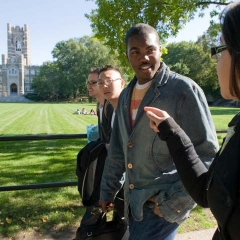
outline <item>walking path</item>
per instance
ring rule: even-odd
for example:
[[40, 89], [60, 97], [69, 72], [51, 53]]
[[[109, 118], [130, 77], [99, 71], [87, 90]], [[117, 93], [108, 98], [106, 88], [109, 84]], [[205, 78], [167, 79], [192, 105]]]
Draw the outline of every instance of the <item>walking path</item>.
[[[10, 239], [19, 240], [67, 240], [73, 240], [75, 237], [75, 233], [76, 229], [70, 229], [67, 231], [59, 232], [46, 235], [37, 234], [36, 232], [28, 232], [30, 233], [25, 232], [21, 233], [21, 234], [14, 238], [4, 238], [0, 236], [0, 240], [12, 240]], [[175, 240], [212, 240], [212, 237], [215, 231], [215, 229], [205, 229], [207, 230], [195, 231], [181, 234], [177, 234], [175, 238]]]
[[180, 234], [178, 234], [176, 235], [175, 240], [212, 240], [212, 237], [216, 229], [205, 229], [207, 230], [196, 231]]

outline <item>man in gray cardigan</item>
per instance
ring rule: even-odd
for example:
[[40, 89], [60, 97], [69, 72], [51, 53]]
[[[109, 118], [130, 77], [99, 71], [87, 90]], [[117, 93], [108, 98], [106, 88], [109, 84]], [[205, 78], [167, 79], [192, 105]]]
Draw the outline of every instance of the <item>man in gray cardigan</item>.
[[124, 190], [125, 198], [125, 213], [129, 220], [130, 240], [173, 240], [177, 231], [178, 226], [188, 217], [190, 210], [194, 207], [195, 203], [184, 188], [178, 174], [165, 142], [160, 140], [156, 133], [150, 129], [149, 120], [144, 111], [144, 106], [152, 106], [166, 110], [185, 131], [191, 139], [200, 158], [209, 166], [218, 149], [216, 138], [216, 133], [204, 93], [194, 81], [171, 71], [165, 63], [160, 61], [162, 49], [157, 31], [152, 27], [146, 24], [137, 24], [129, 29], [125, 38], [127, 58], [135, 73], [134, 78], [122, 92], [119, 98], [115, 119], [110, 142], [110, 147], [106, 161], [101, 184], [100, 205], [104, 212], [111, 210], [114, 197], [120, 186], [119, 180], [126, 171], [125, 186]]

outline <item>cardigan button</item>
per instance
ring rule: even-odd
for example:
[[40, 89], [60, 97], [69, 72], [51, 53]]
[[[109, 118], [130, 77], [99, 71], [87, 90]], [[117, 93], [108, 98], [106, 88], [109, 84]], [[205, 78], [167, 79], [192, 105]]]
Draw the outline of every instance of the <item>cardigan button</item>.
[[134, 142], [128, 142], [128, 147], [132, 148], [134, 144], [132, 143]]
[[134, 184], [130, 184], [129, 187], [130, 189], [134, 189], [135, 185], [134, 187]]
[[129, 170], [130, 169], [134, 168], [133, 167], [133, 166], [130, 162], [128, 165]]

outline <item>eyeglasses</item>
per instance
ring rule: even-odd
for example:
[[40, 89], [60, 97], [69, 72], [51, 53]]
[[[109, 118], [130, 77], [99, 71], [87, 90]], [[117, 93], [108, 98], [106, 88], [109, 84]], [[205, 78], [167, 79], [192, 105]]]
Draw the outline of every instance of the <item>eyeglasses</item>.
[[120, 80], [122, 79], [120, 78], [116, 78], [118, 79], [109, 79], [102, 81], [104, 80], [99, 80], [97, 84], [98, 84], [99, 87], [103, 87], [104, 85], [108, 85], [115, 81]]
[[212, 47], [211, 50], [211, 57], [216, 60], [218, 61], [219, 60], [221, 56], [221, 52], [227, 49], [226, 45], [220, 45], [222, 46]]
[[93, 82], [95, 81], [89, 81], [85, 84], [88, 85], [92, 86], [98, 83], [97, 81]]

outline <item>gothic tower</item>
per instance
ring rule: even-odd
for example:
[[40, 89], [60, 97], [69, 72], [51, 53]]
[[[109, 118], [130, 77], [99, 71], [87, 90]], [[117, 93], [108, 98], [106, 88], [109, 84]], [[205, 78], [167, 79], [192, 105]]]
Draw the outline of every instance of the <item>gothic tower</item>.
[[25, 24], [23, 28], [18, 27], [20, 26], [12, 27], [11, 28], [11, 24], [8, 23], [7, 25], [8, 37], [8, 56], [9, 58], [21, 55], [23, 55], [26, 62], [25, 65], [30, 65], [30, 50], [28, 26]]
[[39, 66], [34, 66], [30, 65], [30, 44], [28, 26], [25, 24], [22, 28], [18, 26], [12, 27], [9, 22], [7, 25], [7, 57], [4, 53], [2, 56], [2, 65], [0, 65], [0, 100], [8, 100], [6, 99], [1, 99], [1, 97], [14, 97], [28, 94], [33, 92], [31, 85], [34, 77], [38, 74], [39, 70]]

